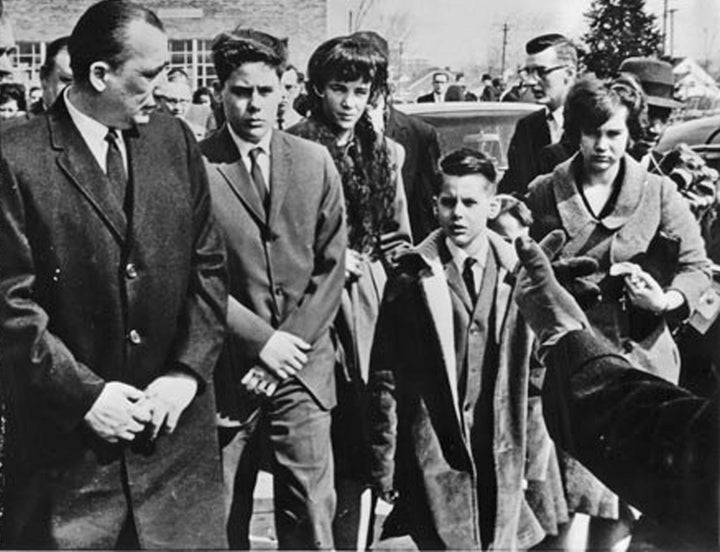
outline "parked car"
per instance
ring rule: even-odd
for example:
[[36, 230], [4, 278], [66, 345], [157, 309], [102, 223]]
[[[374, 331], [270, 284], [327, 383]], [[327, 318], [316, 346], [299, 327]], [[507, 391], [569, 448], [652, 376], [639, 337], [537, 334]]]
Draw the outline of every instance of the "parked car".
[[514, 132], [516, 122], [521, 118], [541, 108], [538, 104], [501, 102], [444, 102], [446, 103], [398, 104], [396, 108], [408, 114], [416, 116], [437, 128], [442, 154], [461, 147], [469, 147], [481, 151], [493, 159], [500, 175], [507, 169], [507, 153], [510, 140]]
[[709, 166], [720, 171], [720, 114], [671, 125], [664, 133], [657, 147], [658, 151], [665, 153], [679, 144], [684, 143], [688, 145], [705, 159]]

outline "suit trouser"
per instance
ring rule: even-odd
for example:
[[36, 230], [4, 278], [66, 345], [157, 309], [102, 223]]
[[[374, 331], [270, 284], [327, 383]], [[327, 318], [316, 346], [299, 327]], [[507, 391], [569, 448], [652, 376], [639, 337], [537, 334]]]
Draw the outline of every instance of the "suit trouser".
[[261, 443], [266, 440], [270, 452], [273, 481], [275, 523], [280, 549], [333, 549], [332, 524], [336, 503], [330, 435], [330, 411], [322, 409], [306, 388], [293, 378], [280, 385], [272, 397], [264, 401], [262, 405], [244, 425], [236, 428], [220, 428], [220, 439], [222, 448], [228, 539], [231, 548], [250, 549], [249, 530], [253, 506], [253, 494], [261, 458]]

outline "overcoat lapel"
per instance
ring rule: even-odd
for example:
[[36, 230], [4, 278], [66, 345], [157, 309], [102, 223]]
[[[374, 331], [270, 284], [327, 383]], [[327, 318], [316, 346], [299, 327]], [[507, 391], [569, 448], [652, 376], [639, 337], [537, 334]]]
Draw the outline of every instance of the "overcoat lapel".
[[292, 158], [291, 151], [284, 134], [278, 131], [273, 131], [270, 144], [270, 211], [268, 219], [268, 224], [271, 229], [279, 214], [290, 182], [295, 181], [291, 178], [292, 170]]
[[496, 342], [500, 344], [505, 322], [512, 298], [512, 294], [514, 282], [513, 272], [517, 263], [517, 257], [513, 248], [495, 233], [488, 231], [488, 236], [491, 250], [495, 255], [497, 263], [497, 284], [495, 296], [495, 334]]
[[119, 243], [124, 245], [127, 226], [127, 222], [123, 209], [110, 189], [110, 183], [79, 132], [72, 121], [66, 107], [64, 98], [62, 95], [51, 110], [48, 119], [51, 143], [53, 148], [59, 151], [57, 162], [61, 170], [65, 173], [69, 180], [92, 206], [94, 210], [109, 229]]

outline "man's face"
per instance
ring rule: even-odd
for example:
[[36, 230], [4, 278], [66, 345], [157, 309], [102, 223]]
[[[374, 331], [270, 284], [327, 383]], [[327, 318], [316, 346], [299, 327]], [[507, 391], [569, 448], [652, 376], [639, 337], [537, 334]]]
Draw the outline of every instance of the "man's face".
[[442, 95], [445, 93], [448, 83], [448, 77], [443, 74], [438, 74], [433, 77], [433, 91], [435, 94]]
[[282, 97], [279, 77], [275, 69], [266, 63], [260, 62], [249, 62], [241, 65], [234, 70], [225, 82], [222, 91], [222, 98], [226, 117], [234, 132], [243, 139], [252, 143], [258, 143], [273, 127], [277, 119], [278, 109]]
[[667, 127], [672, 110], [671, 108], [657, 106], [655, 105], [648, 105], [648, 125], [645, 131], [645, 141], [648, 142], [650, 149], [653, 149], [659, 141]]
[[568, 91], [575, 79], [575, 68], [566, 62], [559, 59], [555, 47], [550, 47], [536, 54], [529, 55], [526, 60], [526, 65], [525, 69], [527, 74], [526, 83], [531, 89], [537, 103], [546, 106], [551, 110], [555, 110], [563, 105]]
[[291, 109], [294, 101], [298, 96], [300, 92], [300, 87], [298, 81], [298, 73], [293, 69], [289, 69], [282, 74], [281, 79], [282, 98], [280, 106], [283, 111]]
[[42, 88], [42, 96], [44, 104], [48, 107], [52, 106], [60, 92], [68, 85], [72, 83], [73, 77], [68, 50], [66, 48], [59, 51], [55, 58], [54, 67], [41, 82]]
[[11, 119], [17, 116], [19, 110], [18, 106], [17, 101], [13, 99], [10, 99], [0, 105], [0, 120], [4, 120]]
[[176, 81], [174, 82], [169, 82], [161, 86], [156, 96], [160, 107], [167, 113], [177, 117], [183, 117], [187, 111], [192, 99], [192, 93], [188, 84], [184, 82]]
[[14, 70], [11, 57], [15, 50], [15, 42], [13, 30], [9, 21], [5, 18], [0, 17], [0, 82], [12, 82], [14, 75]]
[[629, 135], [627, 125], [628, 109], [620, 105], [606, 122], [594, 131], [589, 133], [581, 132], [580, 149], [586, 170], [590, 173], [602, 173], [616, 165], [623, 156], [627, 146]]
[[437, 211], [438, 221], [446, 236], [457, 246], [462, 249], [468, 249], [473, 247], [485, 232], [488, 218], [498, 209], [492, 193], [492, 185], [485, 176], [478, 174], [473, 174], [462, 176], [456, 176], [443, 174], [441, 190], [437, 199]]
[[126, 33], [126, 61], [115, 69], [108, 69], [104, 82], [106, 88], [101, 91], [104, 111], [102, 123], [114, 128], [121, 129], [129, 128], [136, 124], [148, 123], [150, 115], [156, 106], [153, 92], [160, 82], [168, 65], [167, 36], [161, 31], [140, 19], [129, 23]]

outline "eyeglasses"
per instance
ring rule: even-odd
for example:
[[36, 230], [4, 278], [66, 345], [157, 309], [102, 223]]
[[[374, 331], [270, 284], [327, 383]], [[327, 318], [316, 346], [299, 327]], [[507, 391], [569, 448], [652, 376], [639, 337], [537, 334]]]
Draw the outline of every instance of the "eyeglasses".
[[543, 79], [547, 77], [551, 73], [559, 69], [565, 68], [569, 65], [565, 64], [550, 67], [538, 66], [528, 66], [523, 69], [527, 74], [529, 76], [537, 77]]

